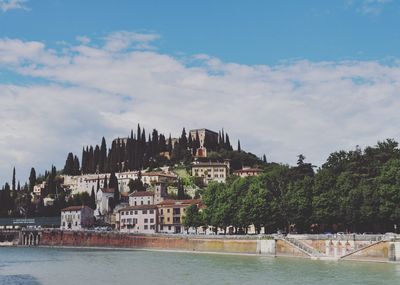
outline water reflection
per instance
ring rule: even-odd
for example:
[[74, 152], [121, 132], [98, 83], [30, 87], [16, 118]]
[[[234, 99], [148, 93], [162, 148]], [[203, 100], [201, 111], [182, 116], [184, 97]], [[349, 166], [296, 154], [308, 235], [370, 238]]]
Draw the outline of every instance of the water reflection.
[[37, 279], [30, 275], [26, 275], [23, 274], [19, 275], [0, 275], [0, 284], [3, 285], [43, 285]]

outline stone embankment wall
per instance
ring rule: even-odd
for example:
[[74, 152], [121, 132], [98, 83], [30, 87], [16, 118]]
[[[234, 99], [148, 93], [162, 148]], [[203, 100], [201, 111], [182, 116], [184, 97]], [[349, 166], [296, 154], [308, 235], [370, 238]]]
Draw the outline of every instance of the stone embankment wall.
[[[224, 253], [247, 254], [274, 256], [286, 256], [308, 258], [313, 258], [287, 241], [279, 239], [259, 239], [256, 237], [241, 236], [243, 237], [201, 236], [161, 235], [138, 235], [109, 232], [58, 231], [42, 231], [39, 245], [48, 246], [96, 247], [146, 249], [190, 251]], [[383, 241], [376, 243], [370, 242], [369, 246], [365, 241], [359, 242], [353, 242], [351, 250], [331, 250], [332, 241], [326, 240], [302, 240], [302, 242], [315, 249], [322, 254], [316, 259], [332, 258], [340, 260], [379, 261], [385, 262], [392, 261], [400, 262], [400, 242], [395, 242]], [[331, 251], [337, 254], [330, 255]]]
[[80, 232], [64, 231], [47, 231], [42, 233], [40, 244], [46, 246], [68, 246], [91, 247], [105, 247], [126, 248], [149, 249], [172, 250], [197, 251], [206, 252], [240, 253], [245, 254], [257, 254], [262, 253], [256, 239], [242, 239], [204, 238], [176, 236], [154, 236], [113, 233]]

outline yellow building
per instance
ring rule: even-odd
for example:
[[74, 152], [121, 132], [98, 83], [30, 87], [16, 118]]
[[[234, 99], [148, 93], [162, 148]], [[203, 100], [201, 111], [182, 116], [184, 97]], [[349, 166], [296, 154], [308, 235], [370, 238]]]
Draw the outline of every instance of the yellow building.
[[202, 204], [200, 199], [193, 199], [189, 200], [166, 200], [158, 204], [157, 205], [159, 217], [158, 215], [158, 232], [163, 233], [179, 233], [183, 232], [183, 219], [185, 215], [185, 209], [189, 206], [194, 204], [198, 205]]
[[210, 162], [197, 162], [199, 163], [194, 163], [192, 166], [192, 176], [197, 177], [201, 177], [203, 178], [203, 182], [206, 186], [210, 181], [217, 181], [215, 182], [225, 183], [226, 179], [229, 174], [229, 163], [227, 162], [222, 163]]

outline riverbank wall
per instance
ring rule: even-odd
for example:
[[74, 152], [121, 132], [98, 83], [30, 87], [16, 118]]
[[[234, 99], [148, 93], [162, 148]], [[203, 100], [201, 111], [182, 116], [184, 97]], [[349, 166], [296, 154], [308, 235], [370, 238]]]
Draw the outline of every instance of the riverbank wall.
[[93, 247], [140, 249], [165, 250], [195, 252], [207, 252], [233, 254], [241, 254], [260, 255], [276, 257], [292, 257], [328, 260], [388, 262], [400, 262], [400, 242], [380, 240], [376, 241], [358, 241], [311, 239], [300, 238], [299, 244], [295, 244], [288, 239], [263, 236], [224, 236], [164, 235], [160, 234], [148, 235], [127, 234], [115, 232], [69, 231], [52, 230], [54, 231], [42, 231], [39, 245], [54, 247]]

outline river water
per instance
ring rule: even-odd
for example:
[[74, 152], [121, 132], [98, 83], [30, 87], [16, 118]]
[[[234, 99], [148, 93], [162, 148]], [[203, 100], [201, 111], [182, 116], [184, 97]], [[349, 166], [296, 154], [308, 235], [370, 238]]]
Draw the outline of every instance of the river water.
[[89, 285], [146, 284], [264, 284], [272, 285], [301, 284], [313, 285], [350, 284], [374, 285], [379, 284], [400, 284], [400, 265], [390, 264], [351, 262], [335, 262], [315, 261], [292, 258], [274, 258], [266, 257], [169, 252], [75, 249], [35, 248], [0, 248], [0, 285], [60, 285], [69, 284], [78, 285], [85, 284]]

